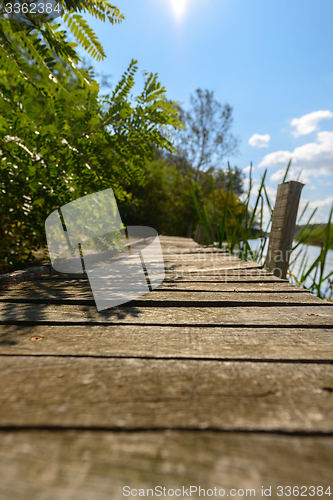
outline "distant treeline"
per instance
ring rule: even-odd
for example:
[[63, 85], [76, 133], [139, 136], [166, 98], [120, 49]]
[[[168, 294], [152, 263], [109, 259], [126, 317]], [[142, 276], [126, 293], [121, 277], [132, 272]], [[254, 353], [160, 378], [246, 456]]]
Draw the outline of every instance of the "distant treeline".
[[[328, 224], [311, 224], [304, 230], [305, 225], [297, 225], [295, 235], [294, 237], [296, 241], [300, 241], [300, 239], [304, 240], [304, 243], [311, 245], [321, 246], [325, 241], [327, 237]], [[333, 235], [333, 224], [330, 224], [330, 239]], [[333, 249], [333, 244], [331, 244], [330, 249]]]

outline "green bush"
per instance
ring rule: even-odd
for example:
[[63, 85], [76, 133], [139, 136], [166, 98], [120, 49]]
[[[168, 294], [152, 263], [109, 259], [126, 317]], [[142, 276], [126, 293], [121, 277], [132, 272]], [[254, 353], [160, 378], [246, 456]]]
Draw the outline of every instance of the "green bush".
[[144, 179], [139, 182], [133, 181], [127, 190], [128, 194], [124, 200], [120, 200], [119, 207], [123, 222], [127, 225], [146, 225], [154, 228], [161, 234], [186, 236], [188, 225], [195, 224], [197, 217], [191, 194], [190, 187], [188, 181], [182, 174], [181, 170], [169, 162], [165, 158], [161, 157], [150, 161], [146, 162], [143, 168]]

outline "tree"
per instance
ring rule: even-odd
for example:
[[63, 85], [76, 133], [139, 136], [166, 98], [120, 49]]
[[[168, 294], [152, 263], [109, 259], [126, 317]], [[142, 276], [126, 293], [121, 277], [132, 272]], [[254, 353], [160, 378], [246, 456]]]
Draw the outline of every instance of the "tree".
[[151, 161], [147, 161], [143, 168], [144, 177], [142, 182], [133, 181], [127, 190], [128, 196], [118, 204], [123, 222], [129, 225], [145, 225], [153, 227], [160, 233], [168, 235], [181, 236], [185, 236], [189, 225], [194, 224], [197, 220], [197, 216], [190, 189], [189, 182], [175, 165], [169, 162], [162, 155], [158, 155]]
[[218, 170], [213, 174], [214, 180], [214, 184], [215, 188], [226, 192], [228, 190], [228, 186], [231, 179], [231, 184], [233, 193], [239, 197], [244, 193], [244, 186], [243, 182], [245, 178], [245, 176], [241, 169], [236, 166], [234, 168], [230, 168], [230, 170], [222, 169]]
[[[145, 74], [144, 89], [135, 99], [130, 95], [137, 69], [136, 61], [132, 61], [128, 69], [110, 95], [99, 94], [92, 69], [73, 68], [71, 63], [51, 51], [52, 69], [56, 82], [52, 82], [48, 69], [41, 70], [31, 53], [32, 47], [39, 43], [37, 30], [28, 34], [12, 32], [10, 25], [1, 23], [1, 27], [9, 27], [5, 37], [11, 42], [10, 55], [19, 54], [19, 70], [12, 57], [8, 56], [0, 70], [0, 191], [1, 195], [0, 212], [2, 223], [0, 230], [2, 270], [21, 264], [23, 259], [30, 259], [33, 250], [45, 244], [44, 221], [51, 211], [74, 199], [111, 186], [119, 200], [127, 197], [126, 188], [133, 179], [140, 180], [143, 176], [142, 167], [147, 158], [153, 158], [154, 147], [174, 151], [169, 135], [169, 129], [181, 126], [174, 105], [166, 100], [165, 89], [158, 81], [156, 74]], [[26, 35], [29, 43], [25, 45], [22, 41]], [[82, 80], [93, 83], [82, 86]]]
[[185, 125], [184, 129], [179, 133], [177, 148], [180, 156], [184, 156], [194, 169], [194, 181], [199, 180], [201, 171], [211, 174], [217, 169], [221, 167], [222, 162], [226, 156], [233, 154], [237, 151], [238, 141], [230, 132], [233, 120], [232, 113], [233, 109], [229, 104], [221, 105], [218, 101], [214, 99], [214, 92], [212, 91], [197, 89], [194, 97], [191, 95], [190, 101], [193, 108], [189, 111], [185, 111], [178, 105], [180, 119]]

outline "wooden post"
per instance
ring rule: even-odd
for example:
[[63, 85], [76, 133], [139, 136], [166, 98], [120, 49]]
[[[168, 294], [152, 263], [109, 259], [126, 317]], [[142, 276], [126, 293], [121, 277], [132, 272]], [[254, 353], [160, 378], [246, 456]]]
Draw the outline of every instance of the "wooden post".
[[292, 245], [296, 222], [298, 207], [302, 189], [305, 184], [295, 181], [291, 181], [280, 184], [278, 187], [276, 200], [273, 215], [267, 254], [265, 264], [265, 268], [273, 272], [273, 274], [281, 278], [285, 279], [286, 277]]
[[194, 241], [198, 243], [199, 244], [203, 244], [204, 242], [204, 232], [202, 227], [199, 223], [199, 225], [197, 225], [196, 232], [195, 234]]
[[[197, 226], [194, 238], [194, 241], [201, 245], [204, 244], [205, 238], [205, 234], [203, 229], [201, 225], [197, 225]], [[213, 221], [212, 225], [213, 233], [207, 228], [209, 236], [210, 242], [210, 244], [213, 244], [215, 240], [217, 231], [216, 229], [216, 225]]]

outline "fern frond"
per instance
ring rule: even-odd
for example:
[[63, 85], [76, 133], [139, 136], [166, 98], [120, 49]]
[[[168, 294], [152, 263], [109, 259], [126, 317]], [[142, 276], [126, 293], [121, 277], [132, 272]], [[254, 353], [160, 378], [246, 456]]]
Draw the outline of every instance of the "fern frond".
[[16, 75], [30, 84], [39, 92], [41, 92], [45, 97], [49, 95], [47, 91], [42, 87], [37, 85], [24, 69], [20, 63], [15, 56], [15, 53], [10, 53], [5, 49], [3, 45], [0, 44], [0, 51], [6, 59], [6, 66], [8, 70], [13, 71]]
[[49, 95], [48, 91], [43, 87], [35, 83], [25, 70], [26, 62], [19, 51], [13, 49], [4, 31], [5, 28], [9, 35], [21, 45], [31, 56], [36, 62], [41, 71], [45, 70], [51, 80], [56, 83], [66, 92], [66, 90], [58, 81], [52, 70], [54, 66], [54, 58], [46, 45], [42, 44], [36, 33], [27, 36], [24, 29], [17, 23], [17, 29], [15, 34], [11, 28], [11, 25], [7, 19], [2, 21], [0, 36], [3, 42], [0, 44], [0, 48], [5, 55], [7, 62], [11, 67], [15, 66], [19, 76], [29, 82], [37, 90], [45, 96]]
[[107, 17], [112, 25], [119, 24], [125, 19], [124, 16], [116, 6], [111, 5], [108, 1], [104, 0], [88, 0], [83, 10], [88, 12], [95, 17], [105, 22]]
[[74, 49], [75, 43], [71, 42], [67, 42], [65, 35], [66, 35], [66, 32], [60, 31], [60, 32], [55, 29], [61, 25], [54, 26], [47, 23], [47, 30], [43, 33], [45, 37], [48, 41], [51, 48], [55, 51], [57, 55], [61, 57], [70, 64], [76, 76], [79, 78], [81, 85], [88, 87], [91, 91], [95, 92], [99, 90], [99, 86], [97, 82], [93, 81], [89, 81], [79, 69], [78, 70], [77, 64], [80, 60], [77, 54]]
[[68, 16], [68, 20], [67, 25], [71, 30], [75, 37], [78, 41], [88, 52], [91, 56], [99, 60], [106, 57], [103, 48], [95, 34], [86, 21], [79, 14], [75, 14], [71, 16]]

